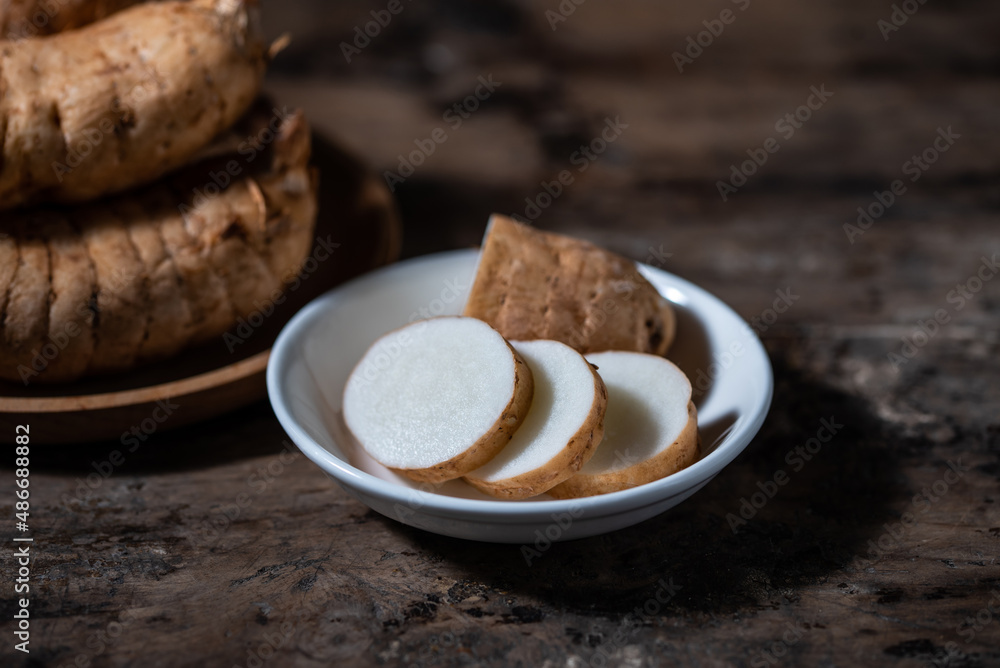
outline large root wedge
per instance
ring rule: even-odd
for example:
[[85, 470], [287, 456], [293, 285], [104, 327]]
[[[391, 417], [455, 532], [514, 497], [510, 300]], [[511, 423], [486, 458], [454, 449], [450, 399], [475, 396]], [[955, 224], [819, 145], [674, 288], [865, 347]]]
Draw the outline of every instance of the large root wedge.
[[665, 355], [675, 335], [675, 315], [671, 306], [638, 271], [634, 262], [585, 241], [539, 231], [500, 215], [493, 215], [487, 230], [477, 274], [463, 315], [487, 321], [509, 340], [553, 339], [565, 343], [584, 353], [612, 350], [624, 350]]

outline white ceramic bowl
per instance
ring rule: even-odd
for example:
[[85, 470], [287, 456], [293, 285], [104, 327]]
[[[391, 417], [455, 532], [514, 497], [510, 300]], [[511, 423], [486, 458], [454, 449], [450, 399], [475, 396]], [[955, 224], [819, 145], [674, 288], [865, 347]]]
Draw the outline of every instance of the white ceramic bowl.
[[484, 495], [459, 480], [436, 488], [409, 480], [379, 465], [355, 445], [341, 422], [341, 395], [348, 375], [372, 342], [382, 334], [421, 317], [460, 313], [472, 283], [479, 252], [468, 250], [429, 255], [390, 266], [352, 281], [311, 302], [287, 324], [274, 345], [267, 370], [267, 387], [272, 406], [282, 426], [303, 453], [361, 502], [387, 517], [436, 533], [475, 540], [545, 546], [550, 542], [593, 536], [636, 524], [675, 506], [702, 488], [746, 447], [761, 426], [770, 404], [774, 382], [768, 357], [754, 332], [725, 304], [699, 287], [658, 269], [640, 264], [640, 271], [678, 310], [678, 334], [668, 357], [687, 373], [695, 387], [703, 457], [689, 468], [661, 480], [622, 492], [574, 500], [554, 500], [545, 495], [524, 501], [500, 501]]

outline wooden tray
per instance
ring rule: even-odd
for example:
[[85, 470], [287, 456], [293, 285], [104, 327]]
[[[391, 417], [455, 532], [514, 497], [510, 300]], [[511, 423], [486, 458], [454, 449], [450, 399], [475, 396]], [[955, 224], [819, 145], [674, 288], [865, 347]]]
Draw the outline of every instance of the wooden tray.
[[173, 358], [120, 375], [81, 380], [70, 384], [25, 386], [0, 380], [0, 441], [12, 441], [16, 424], [30, 425], [31, 444], [76, 443], [108, 439], [123, 440], [142, 438], [153, 431], [197, 423], [265, 398], [265, 372], [271, 346], [284, 324], [306, 303], [342, 282], [399, 258], [401, 228], [391, 195], [381, 180], [370, 173], [361, 161], [328, 140], [314, 134], [313, 162], [320, 170], [319, 208], [315, 236], [341, 245], [293, 290], [286, 293], [287, 299], [239, 344], [216, 341], [184, 352]]

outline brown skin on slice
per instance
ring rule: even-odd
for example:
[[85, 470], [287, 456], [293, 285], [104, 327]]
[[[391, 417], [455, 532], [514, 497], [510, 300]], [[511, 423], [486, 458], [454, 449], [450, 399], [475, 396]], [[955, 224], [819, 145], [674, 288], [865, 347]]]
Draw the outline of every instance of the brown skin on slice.
[[465, 477], [466, 482], [487, 494], [501, 499], [516, 500], [528, 498], [541, 494], [575, 475], [590, 458], [603, 438], [604, 430], [603, 422], [608, 400], [607, 390], [595, 368], [591, 367], [594, 379], [595, 395], [591, 410], [581, 427], [560, 452], [543, 466], [513, 477], [494, 481], [469, 476]]
[[634, 262], [584, 241], [539, 231], [495, 213], [490, 219], [474, 284], [463, 315], [483, 319], [510, 340], [552, 339], [566, 343], [582, 353], [615, 350], [632, 351], [664, 355], [675, 337], [675, 317], [672, 307], [638, 271]]
[[576, 498], [610, 493], [636, 487], [665, 477], [686, 468], [698, 460], [700, 453], [700, 438], [697, 428], [697, 413], [693, 402], [688, 402], [688, 421], [680, 435], [671, 446], [659, 452], [654, 456], [623, 469], [594, 475], [587, 475], [579, 473], [548, 491], [551, 496], [558, 499]]

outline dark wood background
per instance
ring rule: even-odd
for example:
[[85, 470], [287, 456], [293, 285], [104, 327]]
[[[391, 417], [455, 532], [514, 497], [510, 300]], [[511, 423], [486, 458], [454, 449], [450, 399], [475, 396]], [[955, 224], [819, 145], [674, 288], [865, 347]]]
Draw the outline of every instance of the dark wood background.
[[[638, 260], [669, 253], [663, 267], [716, 293], [749, 320], [766, 312], [780, 289], [801, 298], [762, 334], [777, 373], [773, 409], [758, 439], [708, 487], [676, 509], [625, 531], [555, 546], [528, 566], [519, 547], [479, 544], [427, 534], [376, 515], [346, 495], [302, 456], [284, 453], [285, 437], [266, 404], [196, 427], [156, 432], [91, 494], [76, 498], [78, 485], [118, 443], [35, 449], [32, 464], [34, 550], [30, 657], [12, 651], [12, 586], [0, 595], [3, 665], [415, 666], [1000, 666], [1000, 277], [960, 302], [952, 293], [1000, 251], [1000, 6], [988, 0], [929, 0], [884, 40], [878, 21], [891, 19], [891, 2], [587, 0], [553, 30], [545, 12], [558, 10], [558, 0], [403, 1], [403, 11], [348, 64], [338, 46], [387, 2], [268, 0], [263, 7], [269, 33], [295, 36], [270, 70], [269, 88], [382, 173], [440, 126], [449, 138], [395, 191], [404, 222], [406, 257], [477, 243], [489, 212], [519, 213], [562, 170], [573, 170], [574, 182], [535, 222], [540, 227], [587, 237]], [[785, 463], [785, 454], [814, 435], [825, 417], [844, 424], [837, 436], [735, 534], [726, 519]], [[716, 184], [771, 136], [781, 145], [739, 191], [722, 201]], [[898, 178], [907, 191], [852, 244], [843, 228]], [[583, 174], [570, 162], [573, 152], [596, 137], [609, 116], [629, 125]], [[736, 17], [680, 74], [672, 57], [726, 8]], [[458, 129], [442, 115], [490, 75], [502, 85]], [[898, 371], [888, 358], [939, 308], [950, 318]], [[949, 128], [960, 137], [913, 183], [903, 166]], [[814, 85], [834, 94], [788, 139], [774, 125], [806, 102]], [[655, 612], [632, 613], [654, 598], [663, 578], [677, 593]], [[17, 567], [5, 548], [2, 569], [9, 584]], [[4, 520], [0, 537], [9, 547], [13, 520]], [[12, 518], [12, 495], [5, 492], [0, 511]], [[900, 528], [906, 512], [917, 524]]]

